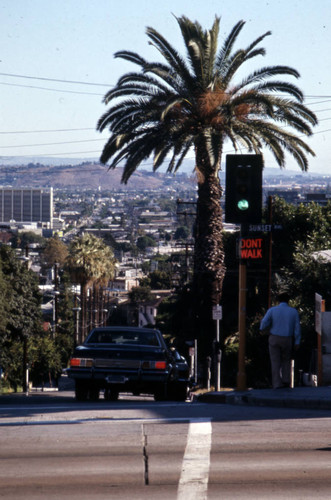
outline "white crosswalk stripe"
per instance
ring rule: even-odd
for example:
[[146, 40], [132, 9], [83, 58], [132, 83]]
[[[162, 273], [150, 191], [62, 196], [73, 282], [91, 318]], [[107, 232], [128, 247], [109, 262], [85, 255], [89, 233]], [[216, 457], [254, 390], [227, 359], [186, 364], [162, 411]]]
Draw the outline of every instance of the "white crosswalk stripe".
[[181, 475], [178, 487], [177, 500], [207, 500], [208, 485], [210, 462], [211, 439], [212, 433], [212, 427], [210, 419], [209, 420], [195, 421], [190, 423], [188, 433], [187, 443], [183, 459], [182, 466]]

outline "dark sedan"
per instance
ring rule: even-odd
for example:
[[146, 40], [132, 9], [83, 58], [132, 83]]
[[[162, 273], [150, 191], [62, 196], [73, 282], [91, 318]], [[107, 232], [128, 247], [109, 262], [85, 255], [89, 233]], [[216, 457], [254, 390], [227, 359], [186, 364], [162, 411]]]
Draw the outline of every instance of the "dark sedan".
[[144, 394], [153, 394], [156, 401], [170, 399], [180, 401], [186, 400], [189, 383], [189, 370], [187, 362], [175, 351], [169, 349], [160, 331], [155, 329], [117, 326], [119, 327], [110, 327], [94, 328], [83, 344], [77, 347], [71, 360], [68, 375], [75, 380], [75, 392], [77, 400], [97, 400], [101, 390], [104, 390], [105, 399], [116, 400], [120, 392], [128, 392], [135, 395]]

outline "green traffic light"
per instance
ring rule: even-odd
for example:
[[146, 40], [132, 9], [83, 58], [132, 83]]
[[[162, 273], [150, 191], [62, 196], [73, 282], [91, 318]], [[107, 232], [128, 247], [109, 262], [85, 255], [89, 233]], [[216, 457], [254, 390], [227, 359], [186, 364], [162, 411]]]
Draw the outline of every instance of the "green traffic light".
[[248, 209], [249, 208], [249, 204], [248, 200], [244, 199], [242, 199], [238, 201], [237, 206], [240, 209], [238, 210], [244, 211]]

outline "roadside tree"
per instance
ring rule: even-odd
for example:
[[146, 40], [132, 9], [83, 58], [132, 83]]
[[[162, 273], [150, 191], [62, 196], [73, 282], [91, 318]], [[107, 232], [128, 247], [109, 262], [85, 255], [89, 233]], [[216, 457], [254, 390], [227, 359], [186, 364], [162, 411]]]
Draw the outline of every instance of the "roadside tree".
[[313, 240], [317, 249], [324, 245], [326, 240], [330, 244], [331, 226], [331, 201], [325, 207], [313, 202], [306, 204], [299, 204], [298, 206], [288, 203], [283, 199], [276, 196], [273, 200], [273, 209], [272, 220], [274, 224], [281, 226], [282, 230], [274, 231], [273, 236], [273, 246], [277, 251], [273, 252], [273, 268], [277, 270], [283, 267], [288, 267], [292, 265], [295, 253], [296, 244], [299, 242], [307, 242], [310, 236], [314, 234]]
[[29, 362], [28, 341], [41, 333], [42, 324], [41, 309], [41, 298], [39, 293], [37, 276], [27, 268], [26, 263], [19, 260], [14, 251], [9, 247], [4, 245], [0, 247], [0, 262], [2, 281], [4, 281], [2, 308], [3, 315], [0, 323], [1, 327], [0, 336], [0, 365], [4, 373], [4, 377], [15, 390], [22, 384], [25, 367]]

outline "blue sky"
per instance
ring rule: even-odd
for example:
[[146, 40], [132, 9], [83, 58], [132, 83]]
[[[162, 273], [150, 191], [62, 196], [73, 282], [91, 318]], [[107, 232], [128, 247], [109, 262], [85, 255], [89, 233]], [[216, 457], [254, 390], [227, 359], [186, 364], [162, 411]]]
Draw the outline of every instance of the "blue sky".
[[[2, 28], [0, 34], [0, 156], [47, 156], [73, 158], [98, 158], [108, 134], [95, 132], [96, 122], [106, 109], [101, 98], [122, 74], [135, 69], [130, 63], [114, 58], [113, 54], [119, 50], [134, 50], [150, 60], [158, 60], [158, 52], [149, 45], [145, 32], [146, 26], [151, 26], [160, 32], [183, 53], [181, 39], [175, 16], [185, 15], [193, 20], [198, 20], [204, 28], [210, 28], [216, 15], [221, 16], [221, 42], [236, 22], [242, 19], [247, 22], [239, 38], [237, 47], [244, 47], [270, 29], [273, 34], [262, 42], [268, 53], [264, 58], [255, 58], [253, 67], [244, 68], [247, 74], [254, 68], [277, 64], [293, 66], [302, 74], [297, 84], [305, 92], [306, 103], [317, 115], [320, 122], [312, 138], [307, 140], [317, 156], [310, 160], [310, 172], [330, 173], [328, 144], [331, 138], [331, 0], [169, 0], [162, 2], [145, 0], [0, 0], [0, 16]], [[276, 167], [275, 161], [267, 153], [265, 166]], [[289, 156], [287, 169], [300, 169]], [[227, 145], [225, 152], [232, 153], [231, 145]]]

